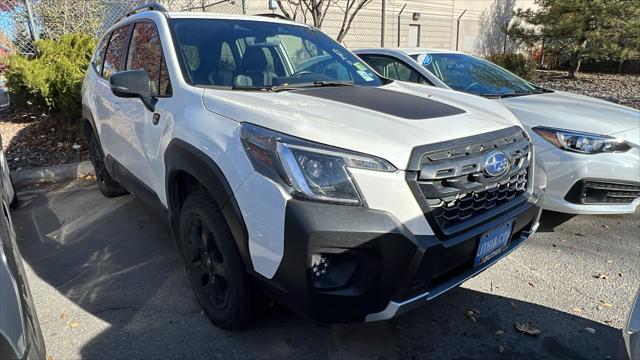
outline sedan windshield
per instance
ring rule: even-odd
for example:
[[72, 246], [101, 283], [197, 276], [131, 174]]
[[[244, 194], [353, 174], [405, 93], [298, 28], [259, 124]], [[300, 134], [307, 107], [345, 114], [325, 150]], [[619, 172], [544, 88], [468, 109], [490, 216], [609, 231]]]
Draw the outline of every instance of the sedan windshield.
[[185, 79], [194, 86], [222, 87], [240, 90], [277, 89], [282, 90], [306, 87], [359, 85], [364, 86], [379, 86], [383, 84], [378, 76], [354, 55], [320, 31], [310, 27], [263, 21], [204, 19], [172, 19], [171, 26], [176, 50]]
[[547, 91], [526, 81], [506, 70], [488, 61], [463, 54], [431, 53], [433, 54], [421, 54], [412, 56], [416, 61], [441, 80], [452, 89], [478, 95], [492, 96], [523, 95], [541, 93]]

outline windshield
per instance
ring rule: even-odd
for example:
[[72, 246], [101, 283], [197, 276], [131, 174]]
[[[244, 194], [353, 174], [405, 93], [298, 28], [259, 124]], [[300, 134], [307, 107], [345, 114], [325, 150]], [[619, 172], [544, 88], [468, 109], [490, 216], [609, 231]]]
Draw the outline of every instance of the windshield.
[[380, 78], [367, 66], [342, 46], [318, 30], [304, 26], [267, 22], [240, 20], [202, 19], [172, 19], [171, 26], [177, 54], [180, 60], [183, 74], [189, 83], [198, 86], [216, 86], [242, 90], [267, 89], [295, 84], [325, 85], [329, 83], [346, 85], [353, 84], [364, 86], [382, 86]]
[[542, 92], [543, 90], [491, 62], [463, 54], [431, 53], [433, 54], [421, 54], [412, 56], [415, 60], [450, 87], [455, 90], [481, 95], [529, 94]]

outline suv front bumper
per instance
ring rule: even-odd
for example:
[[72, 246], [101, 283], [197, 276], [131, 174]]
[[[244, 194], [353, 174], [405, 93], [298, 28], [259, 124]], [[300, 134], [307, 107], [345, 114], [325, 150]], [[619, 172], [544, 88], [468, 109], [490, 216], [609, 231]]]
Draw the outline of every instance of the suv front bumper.
[[[268, 282], [272, 295], [296, 311], [323, 322], [357, 322], [389, 319], [430, 300], [476, 275], [518, 247], [537, 229], [541, 209], [535, 204], [527, 202], [458, 236], [443, 240], [433, 235], [415, 236], [393, 216], [386, 212], [367, 208], [316, 203], [291, 199], [286, 204], [284, 256], [275, 276]], [[475, 268], [473, 264], [481, 234], [510, 221], [514, 221], [510, 244], [501, 254]]]

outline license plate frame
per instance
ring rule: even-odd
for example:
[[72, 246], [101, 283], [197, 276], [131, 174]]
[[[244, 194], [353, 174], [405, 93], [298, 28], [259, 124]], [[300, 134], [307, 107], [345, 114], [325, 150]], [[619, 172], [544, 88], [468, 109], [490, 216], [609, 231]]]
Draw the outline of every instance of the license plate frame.
[[508, 247], [511, 239], [513, 229], [514, 221], [510, 221], [493, 228], [481, 234], [478, 244], [476, 255], [474, 262], [474, 266], [478, 266], [483, 264], [499, 254]]

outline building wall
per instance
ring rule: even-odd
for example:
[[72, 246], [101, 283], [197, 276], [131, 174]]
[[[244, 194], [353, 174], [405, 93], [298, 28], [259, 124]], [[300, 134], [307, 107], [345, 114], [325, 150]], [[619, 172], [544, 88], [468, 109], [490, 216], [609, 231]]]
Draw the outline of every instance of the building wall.
[[[501, 28], [509, 19], [513, 11], [519, 8], [535, 8], [534, 0], [374, 0], [359, 13], [343, 43], [350, 48], [377, 47], [384, 43], [385, 47], [408, 46], [410, 26], [420, 26], [419, 46], [423, 47], [447, 49], [456, 49], [456, 44], [460, 51], [475, 53], [484, 53], [501, 52], [505, 45]], [[335, 38], [339, 33], [343, 17], [342, 7], [346, 0], [338, 0], [337, 4], [332, 4], [322, 26], [324, 32]], [[281, 11], [269, 9], [269, 0], [245, 0], [244, 5], [246, 14], [255, 14]], [[242, 13], [242, 0], [236, 0], [233, 4], [229, 2], [207, 8], [207, 11], [234, 13]], [[304, 18], [298, 10], [297, 21], [304, 22]], [[507, 48], [513, 48], [513, 44], [507, 40]], [[384, 42], [381, 36], [384, 22]], [[458, 18], [464, 11], [463, 15], [458, 25]], [[384, 17], [382, 9], [384, 1], [385, 6]], [[307, 18], [306, 22], [311, 24], [311, 19]], [[289, 8], [289, 12], [293, 14], [293, 9]]]

